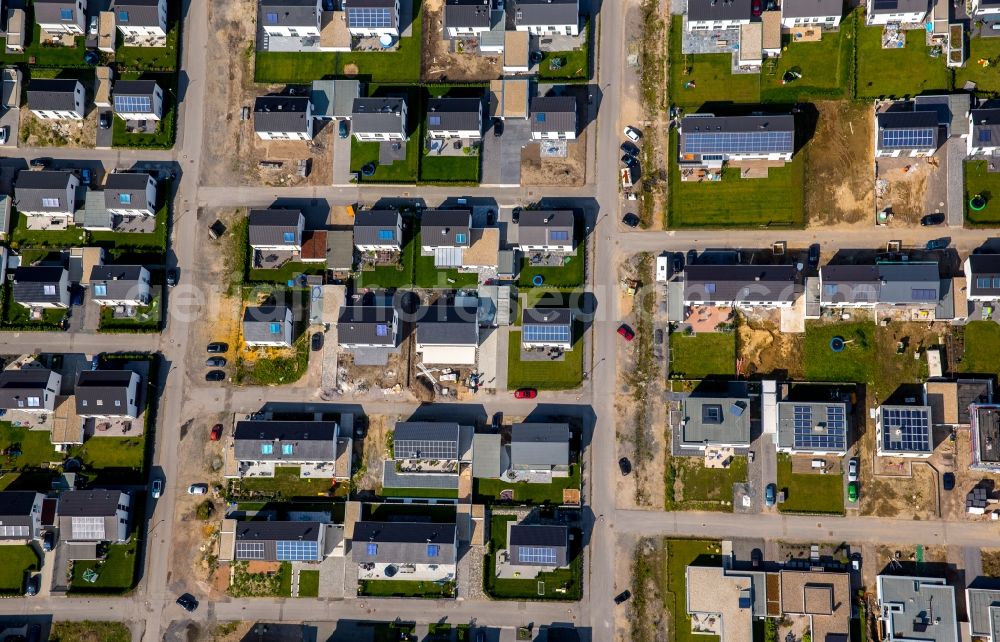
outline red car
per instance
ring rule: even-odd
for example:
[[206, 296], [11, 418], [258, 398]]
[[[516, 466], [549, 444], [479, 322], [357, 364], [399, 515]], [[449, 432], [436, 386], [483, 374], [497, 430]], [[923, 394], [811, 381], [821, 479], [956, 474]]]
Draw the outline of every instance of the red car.
[[522, 388], [514, 391], [514, 397], [517, 399], [534, 399], [537, 395], [537, 391], [532, 388]]
[[752, 5], [752, 13], [753, 17], [760, 17], [762, 13], [763, 9], [761, 0], [753, 0]]
[[219, 441], [222, 435], [223, 429], [223, 424], [217, 424], [212, 427], [210, 434], [210, 441]]
[[623, 324], [618, 328], [617, 333], [623, 337], [626, 341], [630, 342], [634, 339], [635, 335], [634, 331], [626, 324]]

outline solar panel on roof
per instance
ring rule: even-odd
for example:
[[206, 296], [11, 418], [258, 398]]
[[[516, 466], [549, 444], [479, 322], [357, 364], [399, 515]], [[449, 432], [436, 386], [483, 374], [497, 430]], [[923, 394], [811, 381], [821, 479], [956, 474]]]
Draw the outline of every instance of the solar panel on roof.
[[458, 443], [453, 440], [406, 439], [402, 440], [395, 440], [393, 444], [394, 457], [404, 459], [444, 459], [453, 460], [458, 458]]
[[814, 407], [807, 405], [794, 405], [793, 410], [793, 439], [794, 447], [804, 449], [827, 450], [843, 450], [846, 445], [846, 420], [843, 406], [825, 406], [825, 419], [814, 418], [813, 413]]
[[265, 558], [264, 551], [264, 542], [236, 542], [235, 556], [237, 560], [262, 560]]
[[792, 150], [794, 133], [790, 131], [769, 131], [725, 132], [707, 132], [685, 133], [684, 138], [683, 152], [688, 153], [751, 153], [786, 152]]
[[550, 547], [529, 547], [525, 546], [518, 549], [518, 562], [525, 563], [535, 563], [540, 564], [555, 565], [556, 561], [556, 553], [554, 548]]
[[525, 325], [522, 329], [524, 341], [530, 343], [568, 343], [570, 340], [570, 328], [566, 326], [534, 325]]
[[149, 113], [152, 109], [152, 102], [150, 97], [146, 96], [123, 96], [115, 95], [114, 102], [115, 111], [121, 113]]
[[913, 409], [897, 408], [883, 409], [882, 418], [883, 446], [885, 450], [896, 451], [930, 452], [930, 434], [928, 413], [926, 409], [918, 408]]
[[881, 132], [881, 145], [885, 148], [924, 148], [931, 147], [934, 143], [936, 136], [936, 128], [924, 128], [920, 129], [883, 129]]
[[387, 28], [391, 27], [392, 21], [389, 8], [384, 8], [359, 7], [357, 8], [350, 8], [348, 12], [348, 26], [354, 28]]
[[278, 561], [299, 561], [316, 560], [318, 556], [318, 544], [313, 541], [306, 541], [288, 540], [288, 541], [276, 541], [276, 557]]

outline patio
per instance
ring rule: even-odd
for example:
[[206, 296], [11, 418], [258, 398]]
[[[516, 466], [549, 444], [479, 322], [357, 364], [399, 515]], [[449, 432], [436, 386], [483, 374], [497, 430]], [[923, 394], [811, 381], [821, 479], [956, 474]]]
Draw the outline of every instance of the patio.
[[562, 267], [566, 262], [567, 257], [576, 255], [575, 250], [567, 253], [557, 252], [532, 252], [527, 254], [528, 263], [532, 267]]
[[536, 362], [554, 361], [559, 362], [565, 360], [565, 350], [556, 347], [546, 348], [539, 348], [525, 349], [522, 344], [520, 352], [520, 361], [525, 362], [531, 361]]
[[144, 413], [140, 413], [138, 418], [119, 417], [85, 418], [83, 424], [85, 439], [92, 437], [137, 437], [142, 435], [144, 431]]
[[586, 46], [586, 29], [582, 29], [577, 36], [559, 34], [557, 35], [547, 35], [538, 39], [538, 45], [537, 49], [544, 52], [561, 52], [579, 49]]
[[126, 132], [133, 134], [153, 134], [157, 133], [159, 126], [159, 120], [126, 120], [125, 123]]
[[473, 141], [466, 139], [457, 138], [437, 139], [428, 138], [425, 142], [425, 153], [429, 156], [460, 157], [465, 157], [473, 155], [471, 152], [467, 153], [466, 148], [478, 151], [479, 141]]
[[695, 334], [716, 332], [719, 325], [731, 322], [734, 316], [732, 307], [714, 306], [690, 306], [685, 308], [685, 312], [684, 323], [688, 324]]
[[5, 415], [4, 420], [10, 422], [13, 427], [26, 428], [30, 430], [50, 430], [54, 422], [54, 412], [29, 412], [18, 409], [9, 409]]
[[501, 474], [499, 479], [504, 482], [515, 483], [550, 484], [553, 479], [553, 475], [551, 471], [516, 471], [512, 469], [508, 469]]
[[508, 549], [502, 549], [496, 552], [496, 577], [499, 579], [519, 579], [528, 580], [535, 579], [540, 573], [551, 572], [555, 567], [528, 565], [520, 565], [510, 563], [510, 555]]
[[157, 225], [157, 221], [155, 216], [147, 216], [143, 215], [133, 216], [128, 216], [114, 215], [112, 219], [112, 229], [116, 232], [139, 233], [154, 233]]
[[407, 154], [407, 147], [404, 141], [384, 141], [379, 143], [379, 165], [390, 165], [398, 161], [405, 161]]
[[458, 473], [458, 462], [454, 460], [401, 460], [397, 462], [397, 472], [402, 473]]
[[270, 250], [266, 252], [254, 250], [253, 268], [258, 269], [276, 269], [297, 257], [297, 253], [293, 251], [276, 251]]
[[39, 231], [66, 231], [70, 226], [70, 221], [69, 217], [26, 215], [24, 219], [28, 230]]
[[123, 37], [123, 45], [131, 47], [167, 47], [166, 36], [162, 37], [150, 35], [138, 36], [132, 34]]
[[738, 47], [740, 36], [740, 29], [726, 29], [690, 32], [687, 28], [687, 16], [685, 15], [681, 50], [683, 54], [711, 54], [728, 53]]
[[453, 581], [455, 577], [455, 565], [447, 565], [404, 564], [382, 563], [370, 563], [358, 564], [358, 580], [381, 580], [392, 579], [398, 581], [423, 581], [440, 582]]

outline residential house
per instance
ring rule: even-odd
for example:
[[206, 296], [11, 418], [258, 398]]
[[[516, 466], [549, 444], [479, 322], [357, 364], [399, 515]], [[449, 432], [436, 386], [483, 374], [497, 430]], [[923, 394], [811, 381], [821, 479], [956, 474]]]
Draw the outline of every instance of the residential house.
[[728, 162], [763, 160], [790, 162], [795, 150], [795, 129], [794, 116], [787, 114], [779, 114], [744, 116], [716, 116], [712, 114], [694, 114], [682, 118], [679, 130], [679, 162], [682, 167], [691, 166], [718, 169]]
[[234, 431], [232, 458], [236, 465], [229, 477], [274, 477], [276, 467], [300, 467], [300, 476], [330, 478], [336, 475], [334, 463], [338, 458], [338, 441], [340, 430], [339, 424], [334, 421], [287, 421], [248, 420], [237, 422]]
[[851, 416], [850, 404], [843, 401], [781, 401], [776, 404], [777, 418], [777, 432], [776, 447], [778, 451], [793, 454], [826, 455], [845, 456], [850, 442]]
[[575, 36], [580, 34], [580, 13], [579, 0], [512, 0], [515, 31], [525, 31], [533, 35], [543, 36], [552, 35], [568, 35]]
[[309, 98], [305, 96], [275, 95], [257, 96], [254, 105], [254, 129], [258, 137], [263, 140], [308, 141], [313, 139], [313, 127], [312, 106]]
[[569, 253], [574, 250], [574, 230], [575, 216], [573, 210], [523, 210], [520, 214], [518, 225], [518, 240], [517, 247], [522, 253], [539, 252], [554, 252]]
[[319, 38], [322, 26], [322, 7], [321, 0], [260, 0], [258, 22], [267, 36], [286, 37]]
[[882, 456], [917, 458], [929, 458], [934, 451], [933, 430], [930, 405], [892, 405], [884, 404], [878, 408], [876, 415], [877, 441], [877, 455]]
[[876, 589], [877, 603], [882, 606], [879, 615], [881, 622], [880, 630], [885, 632], [882, 638], [885, 642], [905, 642], [919, 639], [928, 642], [958, 642], [960, 638], [956, 608], [954, 587], [948, 585], [945, 578], [889, 575], [878, 575]]
[[360, 210], [355, 213], [353, 229], [353, 239], [354, 247], [360, 252], [400, 252], [402, 242], [402, 219], [400, 213], [396, 210]]
[[479, 338], [479, 326], [476, 308], [465, 308], [456, 306], [434, 305], [420, 310], [416, 324], [416, 352], [420, 354], [420, 361], [426, 365], [475, 365], [477, 361], [477, 350]]
[[512, 425], [509, 457], [511, 470], [516, 474], [534, 476], [568, 477], [571, 471], [570, 450], [570, 433], [568, 424], [550, 423], [520, 423]]
[[266, 521], [254, 520], [235, 523], [233, 561], [302, 562], [321, 562], [325, 558], [326, 540], [329, 524], [316, 521]]
[[339, 121], [344, 120], [350, 120], [353, 108], [353, 101], [361, 96], [361, 82], [356, 79], [343, 79], [316, 80], [312, 82], [310, 92], [310, 101], [312, 105], [312, 114], [315, 119]]
[[379, 37], [386, 35], [398, 38], [400, 34], [400, 0], [341, 0], [349, 33], [356, 37]]
[[54, 79], [36, 78], [30, 80], [28, 84], [28, 106], [36, 118], [47, 120], [83, 120], [85, 113], [85, 91], [81, 81], [74, 79]]
[[346, 306], [340, 309], [337, 326], [339, 346], [350, 351], [362, 348], [396, 348], [400, 341], [400, 327], [397, 309], [391, 306]]
[[993, 588], [976, 588], [968, 587], [966, 591], [966, 603], [969, 622], [969, 634], [974, 639], [983, 639], [989, 642], [1000, 642], [1000, 590]]
[[742, 382], [730, 382], [725, 389], [714, 390], [704, 389], [697, 389], [683, 400], [679, 447], [686, 449], [705, 450], [709, 447], [745, 448], [750, 446], [751, 401], [746, 384]]
[[1000, 406], [988, 403], [973, 405], [970, 410], [970, 427], [972, 458], [970, 469], [989, 472], [1000, 472]]
[[1000, 0], [971, 0], [971, 8], [970, 15], [977, 20], [990, 21], [991, 23], [995, 22], [1000, 15]]
[[733, 306], [747, 309], [758, 308], [791, 308], [801, 293], [800, 277], [794, 265], [756, 265], [750, 264], [728, 265], [697, 264], [686, 266], [684, 272], [684, 304], [691, 306]]
[[60, 541], [72, 543], [98, 543], [102, 542], [123, 543], [129, 539], [129, 522], [131, 503], [131, 497], [127, 492], [119, 490], [93, 489], [89, 490], [70, 490], [60, 495], [57, 509], [59, 534]]
[[294, 328], [291, 308], [284, 306], [265, 306], [259, 307], [249, 306], [244, 310], [243, 321], [243, 337], [245, 345], [253, 347], [291, 347], [294, 340]]
[[516, 523], [512, 520], [507, 522], [507, 546], [509, 554], [510, 564], [517, 566], [533, 566], [551, 569], [569, 566], [569, 541], [568, 528], [564, 526]]
[[936, 377], [924, 383], [924, 392], [926, 403], [931, 409], [932, 425], [956, 429], [961, 427], [969, 428], [973, 419], [973, 409], [985, 404], [991, 404], [993, 400], [993, 382], [991, 378], [944, 380]]
[[444, 8], [444, 30], [448, 38], [474, 37], [490, 31], [492, 24], [492, 0], [446, 0]]
[[576, 140], [577, 123], [576, 100], [573, 96], [543, 96], [531, 98], [530, 105], [531, 136], [533, 140]]
[[767, 574], [762, 571], [740, 570], [722, 566], [703, 566], [689, 565], [685, 571], [685, 593], [686, 611], [693, 621], [706, 622], [711, 621], [719, 632], [720, 642], [753, 642], [753, 621], [768, 616]]
[[41, 537], [41, 517], [44, 494], [32, 491], [14, 491], [9, 490], [0, 492], [0, 545], [9, 544], [26, 544]]
[[6, 411], [17, 410], [25, 412], [48, 413], [55, 409], [57, 396], [60, 392], [62, 377], [58, 372], [43, 367], [23, 367], [19, 369], [10, 369], [0, 372], [0, 408]]
[[42, 31], [57, 36], [64, 34], [77, 35], [83, 35], [86, 27], [86, 18], [87, 4], [86, 0], [34, 0], [32, 4], [34, 11], [34, 19]]
[[[782, 569], [779, 574], [780, 608], [783, 617], [798, 616], [807, 618], [810, 640], [830, 642], [845, 642], [851, 639], [852, 586], [850, 573], [823, 570], [822, 566], [806, 570]], [[772, 602], [772, 596], [769, 591], [767, 601]]]
[[[995, 156], [1000, 149], [1000, 108], [986, 108], [984, 109], [972, 109], [969, 114], [970, 132], [967, 141], [967, 156]], [[997, 1], [996, 8], [1000, 16], [1000, 0]]]
[[15, 302], [29, 309], [38, 308], [67, 308], [69, 304], [69, 294], [68, 271], [58, 266], [23, 266], [13, 270], [13, 298]]
[[440, 249], [447, 250], [464, 249], [469, 247], [471, 243], [471, 210], [463, 209], [448, 210], [436, 209], [424, 210], [421, 216], [421, 251], [428, 254], [433, 253]]
[[119, 306], [136, 307], [149, 305], [151, 300], [150, 273], [145, 267], [137, 265], [94, 265], [91, 270], [90, 277], [90, 288], [92, 300], [99, 306]]
[[570, 351], [573, 347], [573, 312], [567, 308], [549, 308], [537, 307], [524, 309], [522, 315], [521, 339], [523, 348], [528, 349], [540, 349], [553, 348]]
[[150, 174], [139, 172], [134, 173], [122, 172], [115, 172], [107, 175], [104, 187], [104, 198], [106, 210], [113, 215], [126, 216], [155, 216], [157, 209], [157, 182]]
[[930, 311], [936, 309], [941, 297], [942, 290], [938, 264], [933, 262], [910, 262], [892, 263], [887, 262], [867, 265], [825, 265], [820, 268], [820, 299], [822, 307], [853, 308], [874, 308], [880, 305], [893, 306], [903, 306]]
[[686, 30], [691, 31], [716, 31], [726, 29], [737, 29], [742, 25], [750, 24], [752, 14], [751, 0], [689, 0], [687, 8], [686, 21]]
[[407, 128], [407, 108], [406, 101], [402, 98], [386, 97], [384, 98], [356, 98], [353, 103], [351, 122], [352, 133], [359, 142], [398, 141], [404, 141], [408, 139]]
[[395, 425], [392, 444], [394, 461], [414, 460], [458, 461], [460, 453], [460, 427], [458, 423], [450, 422], [400, 422]]
[[937, 114], [928, 110], [919, 111], [885, 111], [876, 113], [876, 132], [875, 157], [925, 157], [933, 155], [943, 142], [940, 134]]
[[135, 418], [139, 417], [140, 376], [135, 372], [127, 370], [84, 370], [79, 373], [75, 388], [76, 412], [82, 418], [105, 418], [120, 417]]
[[[168, 27], [167, 20], [167, 0], [114, 0], [111, 10], [114, 14], [115, 24], [118, 30], [127, 40], [158, 39], [166, 39]], [[144, 43], [140, 42], [139, 47]]]
[[[397, 567], [403, 565], [414, 568], [419, 577], [426, 578], [430, 575], [436, 580], [455, 580], [458, 546], [456, 523], [438, 523], [411, 521], [397, 522], [357, 521], [354, 526], [352, 541], [352, 561], [362, 569], [364, 565], [370, 565], [376, 571], [384, 572], [387, 566]], [[400, 581], [406, 575], [384, 575]]]
[[152, 80], [118, 80], [114, 82], [113, 93], [113, 100], [114, 114], [126, 121], [158, 121], [162, 118], [163, 108], [163, 91], [157, 82]]
[[296, 209], [254, 209], [249, 212], [248, 220], [249, 236], [249, 243], [252, 249], [258, 252], [290, 252], [294, 254], [301, 253], [305, 221], [302, 212]]
[[839, 27], [844, 10], [843, 0], [784, 0], [781, 5], [781, 23], [783, 28], [790, 30], [812, 27], [817, 27], [823, 29], [835, 29]]
[[25, 216], [42, 216], [54, 219], [62, 219], [67, 224], [76, 211], [76, 195], [80, 185], [80, 178], [73, 171], [36, 171], [20, 170], [17, 175], [14, 186], [14, 207]]
[[883, 26], [890, 23], [909, 24], [923, 23], [929, 11], [929, 0], [866, 0], [866, 25], [871, 26]]
[[427, 117], [426, 128], [428, 137], [432, 139], [440, 139], [459, 138], [465, 140], [477, 140], [482, 138], [483, 122], [483, 101], [479, 98], [432, 98], [427, 100]]

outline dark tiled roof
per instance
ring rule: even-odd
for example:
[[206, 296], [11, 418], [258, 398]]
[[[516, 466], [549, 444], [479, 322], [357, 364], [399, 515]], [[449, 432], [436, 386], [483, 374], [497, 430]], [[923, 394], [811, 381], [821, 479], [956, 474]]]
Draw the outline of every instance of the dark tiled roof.
[[[352, 560], [359, 563], [370, 562], [393, 562], [423, 564], [452, 564], [456, 562], [456, 524], [451, 524], [420, 522], [374, 522], [362, 521], [356, 523], [352, 543]], [[429, 546], [437, 546], [437, 555], [432, 555]], [[368, 544], [373, 544], [375, 549], [369, 550]]]
[[688, 7], [688, 21], [713, 21], [746, 20], [751, 19], [751, 0], [689, 0]]
[[[136, 265], [94, 265], [90, 274], [91, 290], [94, 300], [119, 300], [134, 299], [138, 294], [137, 290], [144, 267]], [[105, 285], [107, 294], [98, 295], [93, 287], [98, 284]]]
[[684, 298], [688, 301], [712, 301], [716, 302], [791, 301], [797, 297], [799, 289], [797, 285], [797, 273], [794, 266], [786, 265], [692, 265], [685, 268]]
[[80, 84], [78, 80], [72, 79], [30, 79], [28, 86], [28, 105], [30, 109], [39, 110], [54, 110], [63, 111], [76, 109], [75, 95], [76, 89]]
[[123, 415], [128, 411], [129, 401], [129, 388], [134, 372], [126, 370], [99, 370], [95, 371], [80, 371], [75, 389], [76, 409], [78, 414], [117, 415]]
[[444, 22], [446, 28], [457, 28], [461, 29], [476, 28], [489, 28], [491, 24], [491, 0], [446, 0]]
[[[400, 213], [394, 210], [361, 210], [356, 213], [354, 223], [354, 244], [359, 245], [401, 245], [401, 240], [398, 236], [397, 227], [401, 222]], [[390, 240], [380, 238], [379, 233], [383, 231], [391, 231], [394, 237]]]
[[974, 147], [993, 147], [1000, 146], [1000, 109], [996, 108], [988, 109], [975, 109], [970, 111], [972, 124], [971, 141]]
[[429, 130], [442, 131], [463, 131], [480, 130], [481, 123], [482, 100], [477, 98], [433, 98], [428, 100], [427, 107], [427, 126]]
[[[311, 422], [307, 421], [239, 421], [234, 432], [234, 448], [235, 458], [240, 461], [326, 461], [333, 462], [336, 458], [336, 449], [337, 423], [330, 421]], [[283, 454], [282, 447], [285, 443], [292, 446], [292, 454]], [[261, 448], [262, 444], [270, 444], [272, 448], [270, 454], [264, 454]]]
[[90, 489], [92, 490], [74, 490], [63, 493], [59, 499], [58, 513], [60, 517], [106, 517], [115, 516], [122, 492], [118, 490]]
[[[264, 27], [271, 26], [285, 26], [289, 27], [304, 26], [316, 27], [317, 21], [316, 4], [315, 0], [261, 0], [260, 5], [260, 25]], [[269, 16], [273, 16], [274, 20], [270, 21]]]
[[[967, 288], [971, 296], [995, 296], [1000, 297], [1000, 254], [974, 254], [968, 258], [972, 274], [968, 276]], [[989, 279], [989, 284], [980, 285], [979, 279]]]
[[294, 132], [303, 133], [308, 131], [309, 123], [308, 109], [309, 105], [309, 98], [302, 96], [260, 96], [255, 99], [254, 112], [254, 128], [256, 132]]
[[569, 24], [579, 21], [579, 7], [578, 0], [514, 0], [513, 7], [516, 26], [547, 26]]
[[783, 0], [781, 7], [781, 11], [782, 17], [794, 18], [837, 16], [842, 15], [844, 9], [843, 0]]
[[158, 85], [156, 81], [150, 80], [119, 80], [114, 83], [113, 90], [114, 95], [121, 96], [133, 96], [152, 97]]
[[[35, 22], [39, 24], [75, 24], [79, 15], [78, 10], [77, 3], [70, 0], [34, 0], [33, 5], [34, 10]], [[61, 12], [64, 9], [68, 9], [73, 11], [73, 19], [66, 19], [62, 17]]]
[[427, 345], [477, 345], [479, 336], [477, 312], [476, 308], [462, 309], [452, 306], [436, 305], [422, 308], [419, 313], [416, 328], [417, 343]]
[[114, 0], [112, 10], [114, 12], [116, 25], [129, 26], [155, 27], [160, 25], [159, 12], [159, 3], [168, 0]]
[[[520, 215], [518, 226], [518, 241], [520, 245], [572, 245], [574, 236], [574, 213], [570, 210], [523, 210]], [[567, 240], [553, 238], [553, 236], [564, 236], [568, 236]]]
[[[0, 523], [5, 526], [18, 525], [22, 526], [31, 524], [30, 516], [39, 493], [32, 491], [2, 491], [0, 495]], [[27, 518], [22, 520], [16, 518]]]
[[394, 317], [394, 308], [387, 306], [344, 306], [340, 311], [337, 324], [339, 341], [343, 344], [357, 344], [395, 346], [396, 340], [396, 328], [391, 327]]
[[405, 124], [402, 113], [405, 103], [404, 99], [396, 97], [388, 97], [384, 98], [356, 98], [353, 102], [351, 128], [353, 132], [362, 133], [383, 133], [398, 132], [404, 129]]
[[539, 308], [527, 308], [523, 310], [522, 317], [522, 325], [528, 324], [537, 325], [567, 325], [571, 323], [572, 317], [571, 311], [567, 308]]
[[[104, 193], [105, 207], [109, 209], [146, 209], [149, 205], [146, 199], [146, 189], [152, 177], [145, 173], [135, 173], [115, 172], [107, 176], [104, 187]], [[155, 208], [155, 202], [151, 206]]]
[[[421, 216], [421, 245], [429, 247], [454, 246], [469, 246], [471, 242], [470, 234], [471, 220], [471, 210], [450, 210], [430, 209], [423, 212]], [[464, 234], [464, 242], [459, 242], [457, 238], [459, 234]]]
[[[252, 556], [248, 555], [237, 545], [235, 552], [235, 559], [252, 559], [270, 561], [278, 561], [277, 548], [277, 542], [310, 542], [318, 544], [325, 525], [321, 522], [311, 521], [248, 521], [237, 523], [235, 530], [235, 539], [238, 544], [252, 542], [263, 544], [263, 556], [257, 555]], [[322, 558], [323, 550], [316, 549], [317, 557], [308, 561], [316, 561]]]
[[[21, 266], [14, 271], [14, 278], [13, 293], [15, 301], [26, 303], [56, 303], [63, 300], [58, 288], [59, 283], [66, 271], [62, 267], [54, 266]], [[50, 294], [45, 291], [46, 286], [57, 286]]]
[[[297, 245], [302, 241], [298, 236], [298, 228], [299, 220], [302, 215], [300, 210], [268, 209], [261, 209], [249, 211], [249, 240], [251, 246]], [[292, 243], [285, 241], [285, 233], [295, 232], [295, 239]]]
[[576, 99], [571, 96], [547, 96], [531, 98], [530, 103], [531, 132], [576, 132]]

